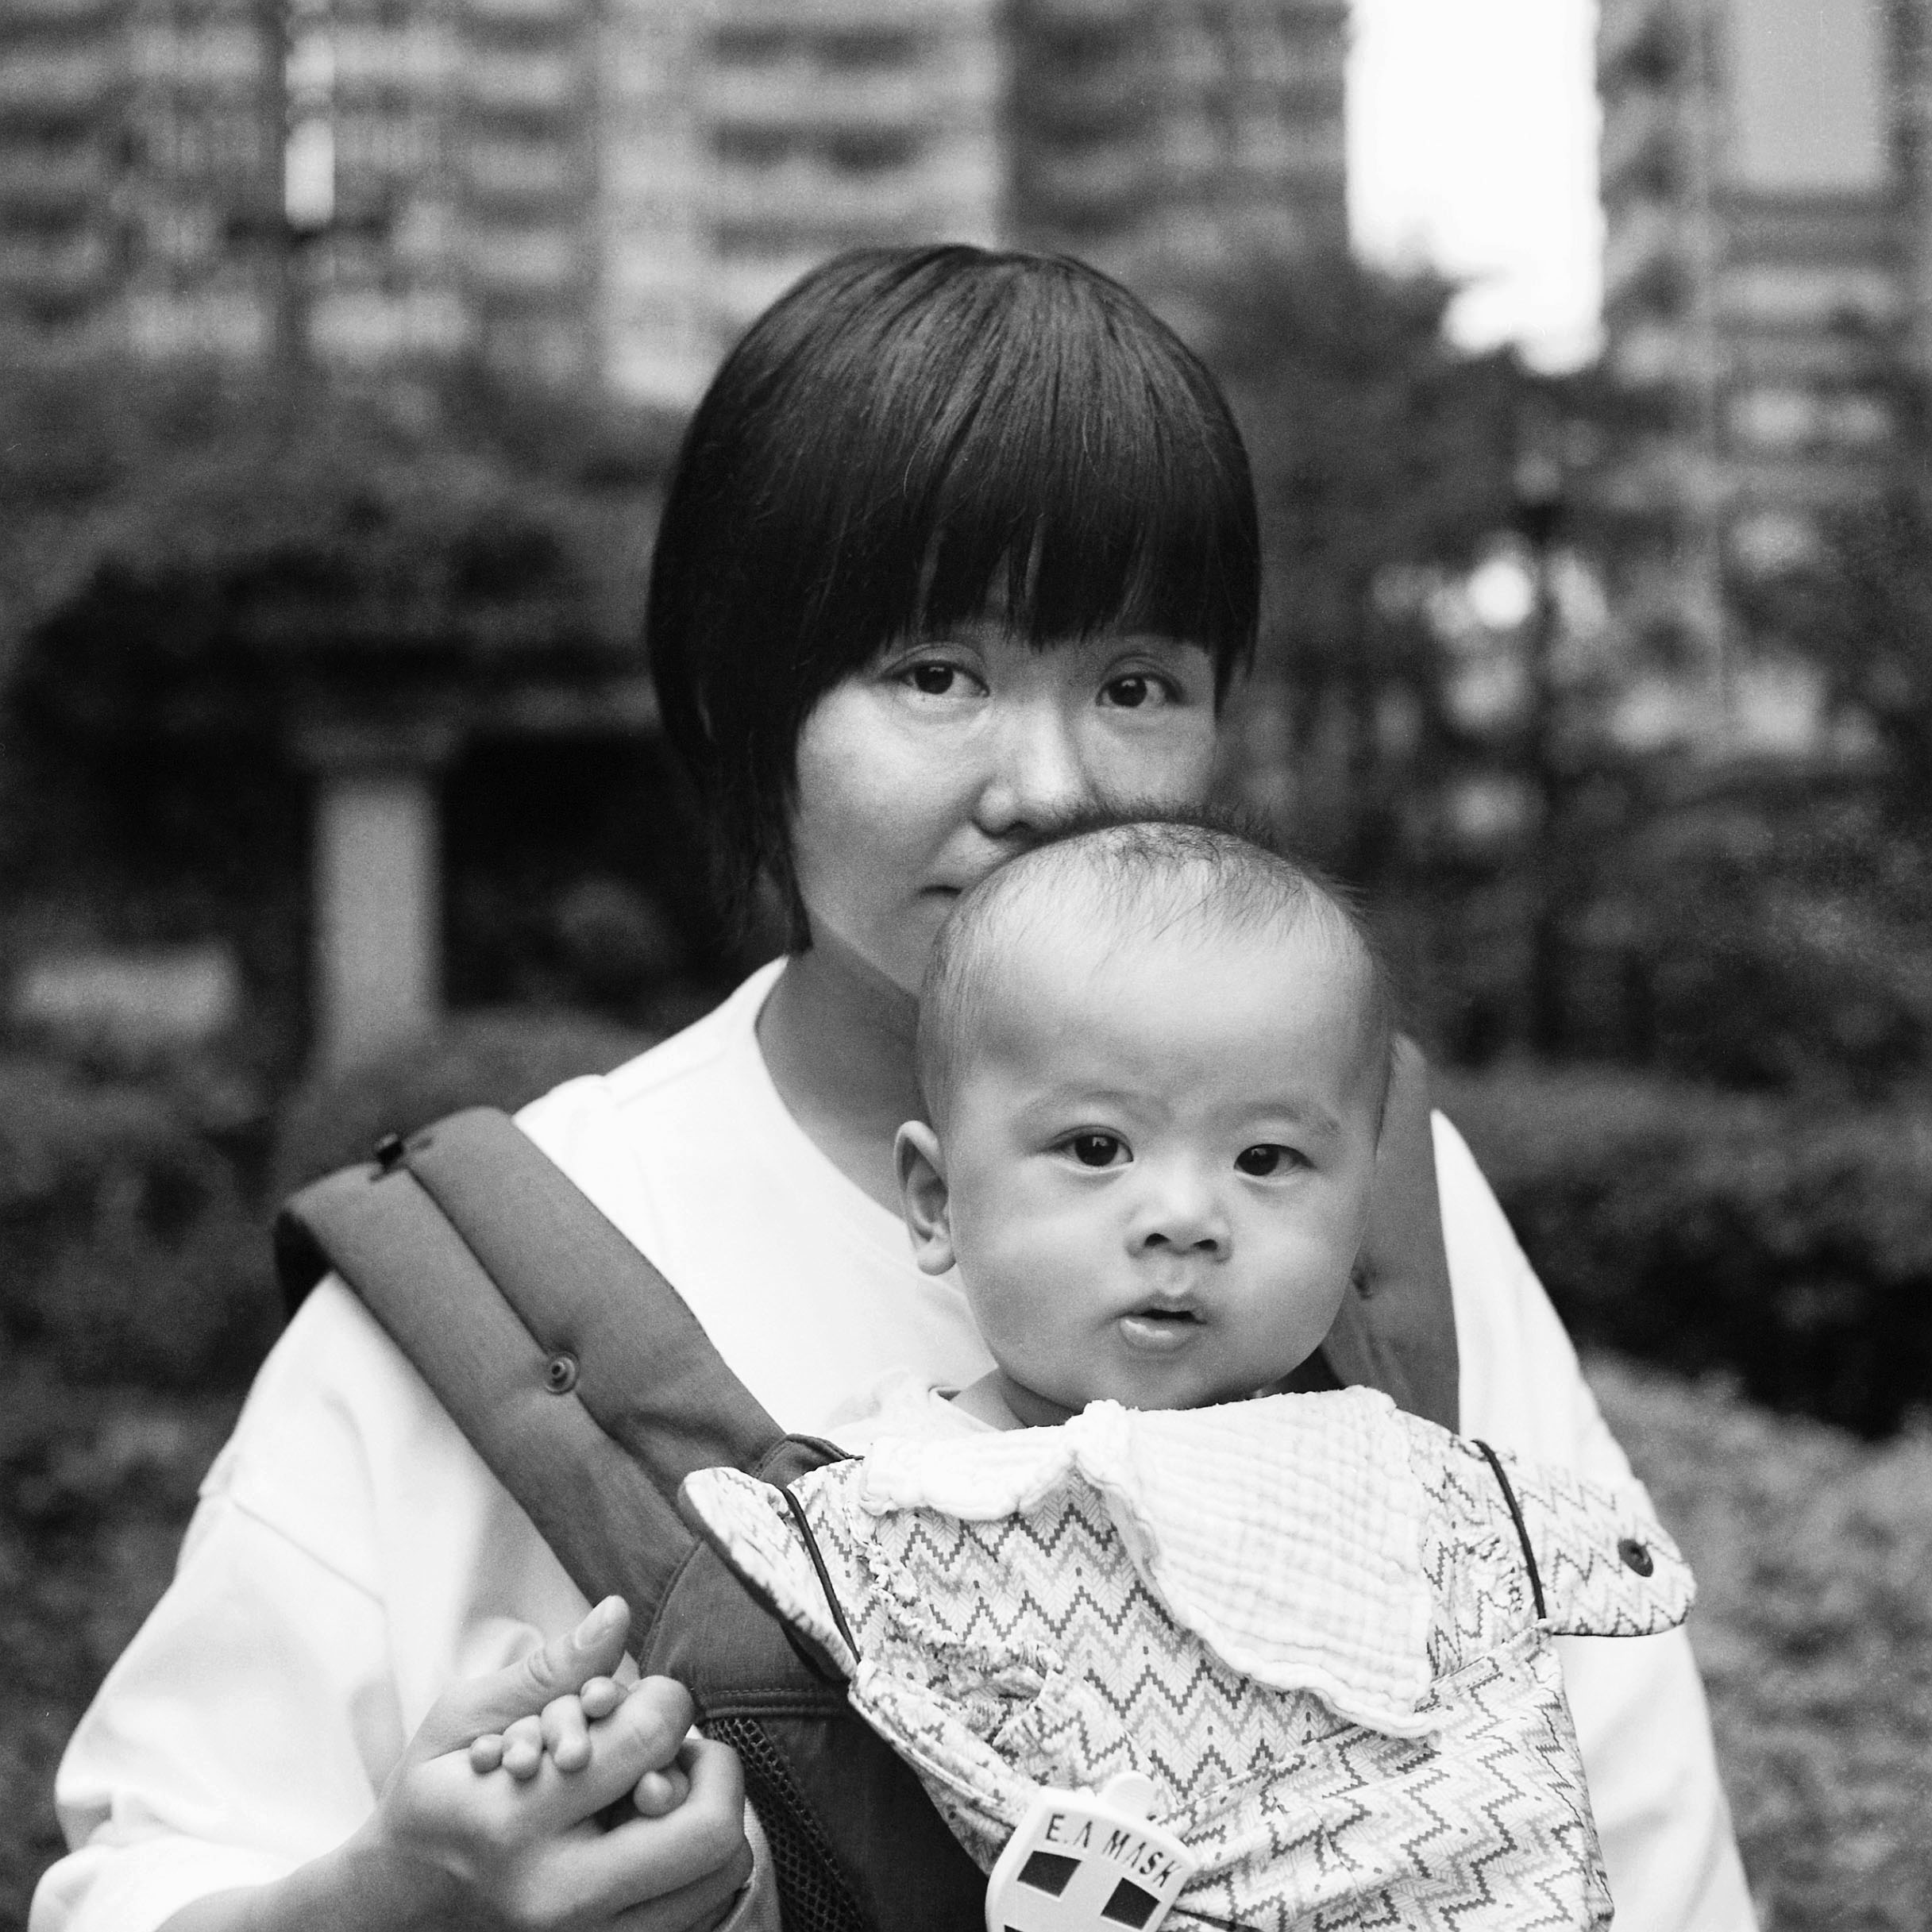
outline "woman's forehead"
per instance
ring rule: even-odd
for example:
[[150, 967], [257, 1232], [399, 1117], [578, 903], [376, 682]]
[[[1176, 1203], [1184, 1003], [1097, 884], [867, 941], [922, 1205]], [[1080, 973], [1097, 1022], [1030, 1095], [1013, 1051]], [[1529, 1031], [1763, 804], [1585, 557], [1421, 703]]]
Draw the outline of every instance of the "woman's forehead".
[[1024, 651], [1030, 654], [1080, 651], [1102, 653], [1124, 647], [1141, 647], [1158, 654], [1187, 653], [1211, 655], [1209, 646], [1200, 638], [1111, 620], [1043, 634], [1014, 623], [1001, 614], [988, 611], [947, 623], [926, 623], [908, 642], [919, 643], [957, 642], [992, 651]]

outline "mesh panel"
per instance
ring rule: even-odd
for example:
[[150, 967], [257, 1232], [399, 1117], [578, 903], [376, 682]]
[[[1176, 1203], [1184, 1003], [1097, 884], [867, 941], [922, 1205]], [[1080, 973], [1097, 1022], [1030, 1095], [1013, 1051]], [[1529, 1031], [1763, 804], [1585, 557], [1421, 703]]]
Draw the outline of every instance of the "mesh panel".
[[785, 1932], [870, 1932], [835, 1862], [823, 1830], [810, 1810], [782, 1756], [755, 1719], [729, 1716], [706, 1721], [706, 1733], [735, 1749], [742, 1764], [747, 1791], [763, 1826], [773, 1857]]

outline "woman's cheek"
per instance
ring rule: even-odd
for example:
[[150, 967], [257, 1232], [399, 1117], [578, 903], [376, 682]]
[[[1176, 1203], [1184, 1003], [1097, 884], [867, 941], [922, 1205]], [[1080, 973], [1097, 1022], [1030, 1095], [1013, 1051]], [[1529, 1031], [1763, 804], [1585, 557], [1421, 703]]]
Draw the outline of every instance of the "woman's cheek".
[[1127, 802], [1151, 798], [1186, 807], [1204, 803], [1210, 787], [1216, 754], [1216, 731], [1212, 714], [1202, 708], [1181, 707], [1151, 723], [1139, 723], [1130, 712], [1110, 724], [1101, 711], [1103, 742], [1096, 746], [1091, 761], [1105, 798]]

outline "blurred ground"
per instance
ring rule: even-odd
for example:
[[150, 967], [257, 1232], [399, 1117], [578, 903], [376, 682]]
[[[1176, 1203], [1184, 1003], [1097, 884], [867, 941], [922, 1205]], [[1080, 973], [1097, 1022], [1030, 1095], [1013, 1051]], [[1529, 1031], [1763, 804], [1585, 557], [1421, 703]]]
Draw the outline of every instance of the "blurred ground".
[[232, 1426], [240, 1398], [160, 1394], [148, 1389], [70, 1388], [19, 1357], [0, 1363], [0, 1929], [23, 1927], [34, 1881], [62, 1847], [50, 1798], [53, 1767], [82, 1709], [167, 1582], [201, 1475]]
[[[1715, 1382], [1691, 1384], [1602, 1357], [1590, 1369], [1604, 1409], [1698, 1570], [1703, 1592], [1692, 1633], [1706, 1676], [1728, 1787], [1765, 1932], [1919, 1932], [1932, 1914], [1932, 1439], [1911, 1434], [1876, 1447], [1821, 1425], [1768, 1415]], [[59, 1749], [94, 1687], [165, 1582], [199, 1475], [232, 1423], [237, 1400], [91, 1388], [82, 1397], [17, 1358], [0, 1367], [0, 1932], [18, 1932], [36, 1877], [59, 1847], [48, 1791]]]
[[1711, 1382], [1693, 1385], [1600, 1358], [1589, 1369], [1605, 1413], [1697, 1571], [1701, 1596], [1690, 1627], [1710, 1697], [1719, 1755], [1764, 1932], [1916, 1932], [1932, 1921], [1932, 1436], [1912, 1431], [1876, 1447], [1814, 1421], [1771, 1416]]

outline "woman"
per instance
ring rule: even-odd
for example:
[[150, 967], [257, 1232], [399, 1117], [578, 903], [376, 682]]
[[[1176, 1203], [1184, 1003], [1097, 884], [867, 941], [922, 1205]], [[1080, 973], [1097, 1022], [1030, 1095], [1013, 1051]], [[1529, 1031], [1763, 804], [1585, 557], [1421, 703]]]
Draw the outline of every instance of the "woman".
[[[892, 1136], [920, 1108], [911, 1059], [912, 1000], [933, 933], [958, 893], [1080, 805], [1203, 796], [1224, 695], [1252, 650], [1258, 599], [1255, 510], [1240, 438], [1205, 370], [1126, 291], [1075, 264], [943, 248], [846, 256], [806, 277], [732, 353], [694, 418], [659, 530], [649, 624], [667, 733], [698, 777], [736, 897], [768, 875], [789, 908], [793, 949], [694, 1028], [604, 1079], [571, 1083], [526, 1113], [526, 1128], [674, 1282], [750, 1391], [789, 1428], [816, 1430], [843, 1397], [893, 1366], [963, 1385], [989, 1366], [956, 1290], [916, 1270], [897, 1216]], [[554, 1559], [364, 1311], [335, 1283], [312, 1295], [264, 1368], [234, 1437], [210, 1471], [175, 1583], [76, 1732], [58, 1789], [73, 1852], [42, 1884], [33, 1932], [506, 1923], [675, 1929], [755, 1915], [735, 1762], [718, 1746], [694, 1754], [686, 1804], [600, 1835], [580, 1822], [666, 1752], [688, 1714], [678, 1687], [655, 1679], [610, 1721], [592, 1772], [519, 1807], [453, 1752], [617, 1655], [622, 1620], [586, 1610]], [[1636, 1927], [1726, 1932], [1751, 1924], [1688, 1649], [1676, 1637], [1570, 1649], [1565, 1662], [1619, 1908]], [[1549, 1307], [1461, 1143], [1440, 1122], [1436, 1147], [1467, 1431], [1614, 1479], [1625, 1471]]]

